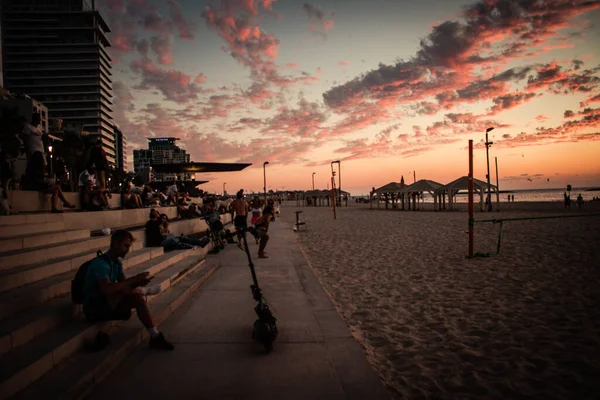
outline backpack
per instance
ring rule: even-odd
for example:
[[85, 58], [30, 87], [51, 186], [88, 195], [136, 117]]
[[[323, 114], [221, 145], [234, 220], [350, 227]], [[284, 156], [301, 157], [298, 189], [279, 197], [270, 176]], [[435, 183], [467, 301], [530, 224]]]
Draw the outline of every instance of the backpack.
[[84, 283], [88, 268], [91, 262], [102, 255], [102, 251], [98, 250], [97, 253], [97, 257], [89, 260], [82, 264], [79, 268], [74, 278], [71, 282], [71, 299], [74, 304], [82, 304], [84, 299]]

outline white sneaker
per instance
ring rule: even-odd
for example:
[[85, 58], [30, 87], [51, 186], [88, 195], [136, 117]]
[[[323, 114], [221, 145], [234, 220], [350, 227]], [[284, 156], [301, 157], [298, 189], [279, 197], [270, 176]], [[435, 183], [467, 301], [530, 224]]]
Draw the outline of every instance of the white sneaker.
[[156, 284], [156, 285], [138, 288], [138, 289], [142, 295], [155, 295], [161, 292], [161, 286], [160, 284]]

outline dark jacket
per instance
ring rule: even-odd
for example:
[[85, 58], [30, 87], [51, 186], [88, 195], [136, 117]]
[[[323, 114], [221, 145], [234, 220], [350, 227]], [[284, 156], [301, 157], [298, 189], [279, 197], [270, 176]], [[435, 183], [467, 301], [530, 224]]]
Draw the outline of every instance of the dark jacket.
[[162, 242], [163, 242], [164, 238], [160, 231], [160, 220], [148, 220], [145, 227], [146, 243], [146, 247], [160, 247]]

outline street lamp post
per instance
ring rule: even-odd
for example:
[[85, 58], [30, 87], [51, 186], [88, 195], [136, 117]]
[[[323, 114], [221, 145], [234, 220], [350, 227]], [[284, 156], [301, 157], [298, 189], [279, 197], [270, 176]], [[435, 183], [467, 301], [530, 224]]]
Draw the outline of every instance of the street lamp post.
[[312, 188], [313, 192], [315, 190], [314, 181], [314, 177], [316, 173], [314, 171], [312, 174]]
[[488, 133], [494, 129], [494, 127], [490, 127], [486, 129], [486, 139], [485, 144], [486, 148], [487, 168], [487, 180], [488, 192], [486, 201], [487, 203], [487, 211], [490, 212], [492, 211], [491, 196], [491, 187], [490, 176], [489, 153], [489, 147], [494, 143], [488, 141]]
[[266, 189], [266, 165], [270, 163], [267, 161], [266, 160], [263, 164], [264, 180], [264, 186], [263, 188], [264, 196], [265, 206], [267, 202]]

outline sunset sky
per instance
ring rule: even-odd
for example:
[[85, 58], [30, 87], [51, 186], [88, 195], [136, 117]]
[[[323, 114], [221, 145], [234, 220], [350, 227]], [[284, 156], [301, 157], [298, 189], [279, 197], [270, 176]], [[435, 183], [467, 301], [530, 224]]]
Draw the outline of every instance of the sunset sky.
[[254, 163], [241, 173], [198, 174], [196, 179], [209, 180], [204, 189], [221, 193], [224, 181], [228, 190], [263, 191], [263, 162], [268, 160], [267, 173], [268, 189], [311, 189], [313, 171], [317, 188], [324, 189], [331, 178], [331, 160], [341, 160], [342, 188], [357, 196], [403, 176], [411, 184], [414, 170], [418, 179], [430, 179], [444, 184], [468, 173], [467, 145], [470, 138], [476, 143], [475, 176], [485, 180], [485, 128], [492, 127], [491, 167], [494, 172], [494, 157], [498, 158], [501, 189], [516, 189], [573, 186], [600, 186], [600, 1], [558, 0], [481, 0], [477, 2], [450, 0], [334, 0], [305, 3], [293, 0], [98, 0], [98, 5], [111, 29], [116, 122], [128, 136], [132, 165], [134, 148], [146, 148], [146, 137], [172, 136], [181, 138], [193, 161]]

